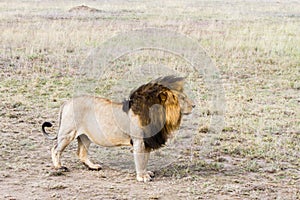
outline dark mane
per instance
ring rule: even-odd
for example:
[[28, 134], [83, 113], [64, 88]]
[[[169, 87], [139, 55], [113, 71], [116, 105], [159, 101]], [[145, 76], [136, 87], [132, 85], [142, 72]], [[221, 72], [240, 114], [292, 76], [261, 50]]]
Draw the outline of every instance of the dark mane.
[[156, 83], [160, 85], [162, 85], [170, 89], [170, 90], [179, 92], [183, 92], [184, 78], [182, 77], [178, 77], [171, 75], [170, 76], [160, 77], [151, 82], [152, 83]]
[[130, 94], [129, 101], [127, 104], [134, 114], [139, 116], [140, 123], [142, 127], [143, 133], [143, 138], [145, 145], [146, 149], [157, 149], [163, 146], [171, 135], [172, 131], [176, 130], [179, 126], [181, 119], [180, 107], [178, 102], [177, 93], [183, 91], [183, 83], [184, 79], [180, 77], [170, 76], [162, 77], [141, 86], [135, 90]]

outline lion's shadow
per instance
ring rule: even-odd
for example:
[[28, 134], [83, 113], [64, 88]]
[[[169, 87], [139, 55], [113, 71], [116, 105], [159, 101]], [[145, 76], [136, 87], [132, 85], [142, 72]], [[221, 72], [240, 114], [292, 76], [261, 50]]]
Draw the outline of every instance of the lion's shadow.
[[[198, 157], [190, 155], [189, 149], [173, 149], [176, 147], [167, 147], [163, 149], [152, 153], [150, 157], [147, 169], [154, 172], [156, 177], [173, 177], [180, 178], [185, 177], [204, 176], [208, 176], [219, 173], [230, 174], [233, 172], [232, 168], [227, 166], [227, 162], [219, 161], [215, 161], [211, 159]], [[117, 148], [106, 148], [98, 147], [100, 148], [97, 154], [97, 160], [99, 160], [103, 166], [112, 169], [131, 173], [135, 173], [135, 167], [131, 147]], [[235, 173], [238, 173], [238, 170], [235, 170]]]

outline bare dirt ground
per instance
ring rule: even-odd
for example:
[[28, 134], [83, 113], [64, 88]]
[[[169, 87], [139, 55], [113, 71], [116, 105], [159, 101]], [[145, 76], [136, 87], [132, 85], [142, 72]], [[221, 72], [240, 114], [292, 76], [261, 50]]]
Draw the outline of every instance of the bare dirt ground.
[[[296, 1], [228, 1], [223, 2], [213, 1], [173, 1], [165, 5], [158, 2], [118, 2], [87, 1], [89, 8], [76, 1], [53, 2], [19, 1], [0, 1], [1, 52], [0, 62], [0, 199], [300, 199], [300, 51], [299, 47], [300, 7]], [[90, 50], [99, 46], [110, 37], [119, 33], [147, 27], [155, 27], [178, 32], [195, 39], [207, 52], [219, 70], [224, 89], [226, 100], [225, 122], [221, 133], [214, 134], [210, 133], [211, 98], [201, 77], [188, 79], [198, 107], [191, 116], [185, 116], [180, 129], [167, 146], [151, 155], [149, 167], [155, 174], [154, 182], [140, 183], [136, 181], [131, 148], [105, 148], [92, 145], [90, 152], [91, 159], [103, 165], [102, 171], [88, 171], [78, 160], [76, 156], [77, 143], [71, 144], [63, 154], [63, 164], [69, 168], [70, 172], [59, 173], [52, 169], [50, 149], [55, 143], [45, 139], [41, 132], [41, 125], [45, 120], [54, 122], [55, 126], [52, 131], [56, 132], [59, 106], [73, 95], [80, 67], [84, 64]], [[112, 70], [140, 63], [162, 64], [170, 66], [188, 65], [185, 61], [159, 54], [148, 56], [137, 54], [132, 54], [112, 63]], [[95, 88], [93, 92], [100, 96], [113, 95], [112, 86], [119, 75], [111, 73], [112, 80], [105, 82], [104, 87]], [[187, 71], [182, 74], [191, 77], [195, 76]], [[130, 85], [133, 89], [137, 85]]]

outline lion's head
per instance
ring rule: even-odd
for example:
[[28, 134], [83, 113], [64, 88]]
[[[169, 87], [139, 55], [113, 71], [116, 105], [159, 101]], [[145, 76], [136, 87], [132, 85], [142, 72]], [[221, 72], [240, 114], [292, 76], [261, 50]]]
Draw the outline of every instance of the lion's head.
[[186, 94], [182, 92], [177, 95], [178, 96], [178, 100], [180, 105], [181, 111], [182, 114], [185, 115], [191, 114], [192, 111], [195, 106], [195, 105], [192, 100], [188, 98]]
[[173, 131], [179, 128], [182, 114], [187, 114], [191, 112], [193, 105], [183, 92], [184, 78], [172, 76], [165, 76], [157, 79], [141, 86], [135, 90], [130, 94], [129, 107], [135, 115], [138, 115], [141, 127], [143, 131], [143, 137], [146, 148], [151, 149], [157, 149], [164, 145]]
[[180, 105], [181, 113], [185, 115], [191, 114], [192, 111], [195, 106], [195, 105], [192, 100], [188, 98], [186, 94], [184, 92], [184, 79], [183, 77], [167, 76], [165, 77], [161, 77], [151, 82], [153, 83], [157, 83], [166, 87], [170, 89], [177, 97]]

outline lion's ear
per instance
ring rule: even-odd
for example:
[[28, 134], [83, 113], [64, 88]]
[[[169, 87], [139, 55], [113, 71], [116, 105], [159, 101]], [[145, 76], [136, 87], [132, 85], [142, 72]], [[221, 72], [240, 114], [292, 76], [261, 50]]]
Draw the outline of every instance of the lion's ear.
[[166, 101], [168, 96], [167, 92], [162, 92], [159, 94], [159, 98], [161, 102], [165, 102]]

